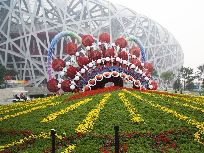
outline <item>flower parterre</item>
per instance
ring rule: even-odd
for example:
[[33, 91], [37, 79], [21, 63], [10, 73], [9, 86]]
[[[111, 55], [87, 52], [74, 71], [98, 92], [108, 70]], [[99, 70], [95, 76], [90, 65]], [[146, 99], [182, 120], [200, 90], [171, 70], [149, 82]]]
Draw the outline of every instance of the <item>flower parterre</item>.
[[113, 87], [109, 87], [96, 90], [92, 90], [84, 92], [77, 93], [69, 97], [64, 101], [66, 102], [72, 100], [83, 98], [88, 96], [92, 96], [98, 94], [109, 92], [110, 92], [122, 89], [121, 87], [115, 86], [111, 86]]
[[[33, 111], [45, 108], [50, 106], [54, 106], [59, 104], [62, 102], [53, 102], [54, 103], [49, 103], [45, 105], [34, 107], [30, 108], [30, 109], [15, 113], [16, 114], [10, 114], [0, 118], [0, 121], [6, 120], [12, 118], [25, 114], [29, 113]], [[51, 98], [46, 102], [52, 102], [53, 98], [55, 97]]]
[[5, 145], [0, 146], [0, 151], [2, 151], [6, 149], [7, 148], [20, 145], [27, 142], [28, 141], [34, 139], [38, 139], [43, 138], [41, 139], [46, 139], [50, 138], [50, 134], [49, 133], [45, 133], [43, 132], [37, 135], [32, 134], [28, 137], [24, 137], [24, 138], [13, 142]]
[[197, 129], [198, 127], [198, 133], [197, 131], [194, 135], [195, 140], [200, 143], [203, 144], [204, 144], [203, 133], [204, 135], [204, 122], [200, 122], [196, 121], [198, 120], [192, 119], [189, 117], [176, 112], [176, 111], [170, 109], [164, 106], [158, 105], [160, 104], [155, 104], [155, 102], [147, 100], [141, 98], [141, 96], [139, 96], [136, 94], [130, 92], [126, 90], [124, 90], [124, 91], [141, 100], [144, 102], [145, 102], [156, 108], [157, 108], [166, 113], [172, 114], [174, 116], [180, 120], [187, 121], [185, 122], [196, 127]]
[[49, 122], [50, 122], [54, 120], [59, 116], [69, 112], [70, 111], [71, 111], [82, 105], [87, 103], [88, 102], [92, 100], [92, 98], [88, 98], [84, 100], [83, 100], [72, 105], [66, 108], [56, 112], [49, 115], [40, 122], [46, 122], [44, 123]]
[[77, 133], [81, 133], [84, 134], [92, 130], [93, 129], [94, 121], [98, 119], [100, 111], [103, 109], [107, 101], [111, 95], [110, 93], [106, 94], [105, 94], [103, 99], [101, 100], [99, 104], [97, 104], [96, 108], [90, 111], [87, 116], [82, 122], [75, 130]]
[[137, 113], [137, 111], [133, 106], [128, 100], [125, 96], [125, 94], [123, 93], [119, 93], [118, 96], [119, 96], [121, 101], [122, 101], [129, 112], [130, 114], [131, 120], [136, 123], [144, 121], [141, 117], [141, 115]]
[[181, 94], [175, 94], [166, 92], [154, 91], [148, 91], [150, 90], [146, 91], [147, 92], [154, 93], [158, 94], [162, 96], [167, 96], [169, 98], [174, 99], [176, 98], [178, 100], [182, 100], [190, 103], [194, 103], [200, 105], [204, 105], [204, 99], [200, 97], [196, 96], [187, 95]]
[[76, 147], [76, 145], [69, 145], [65, 150], [60, 153], [69, 153], [73, 152], [73, 151]]
[[17, 107], [14, 103], [13, 105], [16, 107], [10, 107], [12, 108], [2, 109], [4, 110], [0, 111], [0, 114], [4, 115], [6, 113], [13, 111], [24, 109], [38, 105], [39, 105], [51, 102], [53, 99], [57, 97], [58, 96], [53, 96], [51, 97], [44, 98], [40, 98], [24, 103], [25, 102], [21, 103], [20, 104], [22, 105], [17, 105]]
[[39, 98], [32, 100], [24, 102], [18, 103], [14, 103], [2, 106], [0, 109], [0, 114], [6, 112], [12, 111], [13, 109], [15, 110], [19, 108], [26, 107], [24, 106], [29, 106], [34, 104], [34, 105], [38, 103], [38, 104], [45, 103], [43, 102], [57, 97], [59, 96], [49, 96], [51, 97], [43, 98]]
[[[200, 111], [204, 113], [204, 109], [197, 107], [191, 105], [186, 103], [175, 101], [173, 103], [181, 106], [188, 107], [195, 110]], [[157, 99], [162, 99], [160, 100], [166, 101], [163, 97], [165, 96], [161, 95], [157, 95], [159, 96], [158, 98], [155, 94], [144, 92], [142, 92], [142, 93], [153, 97]], [[168, 98], [169, 98], [168, 94], [167, 97]], [[167, 100], [168, 102], [168, 99]]]

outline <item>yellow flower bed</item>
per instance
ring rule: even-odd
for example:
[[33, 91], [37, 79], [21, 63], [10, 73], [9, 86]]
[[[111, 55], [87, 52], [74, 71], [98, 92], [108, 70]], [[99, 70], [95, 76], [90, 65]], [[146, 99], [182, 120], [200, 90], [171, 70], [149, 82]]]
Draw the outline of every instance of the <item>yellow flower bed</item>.
[[97, 104], [96, 108], [92, 110], [91, 109], [91, 113], [90, 111], [87, 116], [82, 122], [75, 130], [77, 132], [82, 133], [86, 133], [92, 130], [93, 129], [94, 121], [98, 119], [100, 111], [101, 110], [105, 107], [104, 106], [111, 95], [110, 93], [106, 94], [105, 94], [103, 99], [101, 100], [99, 104]]
[[21, 105], [11, 104], [15, 107], [7, 108], [5, 108], [0, 111], [0, 114], [4, 115], [6, 113], [13, 111], [22, 109], [26, 109], [28, 107], [39, 105], [44, 104], [50, 102], [55, 98], [56, 98], [56, 96], [52, 96], [52, 97], [43, 98], [39, 98], [31, 101], [19, 103]]
[[54, 120], [60, 115], [62, 115], [70, 111], [75, 109], [81, 105], [85, 104], [90, 101], [92, 100], [92, 98], [88, 98], [84, 100], [83, 100], [72, 105], [66, 108], [56, 112], [49, 115], [40, 122], [46, 122], [44, 123], [49, 122], [50, 122]]
[[6, 150], [5, 149], [13, 146], [17, 146], [22, 144], [29, 140], [34, 139], [40, 139], [38, 138], [46, 139], [50, 138], [50, 133], [42, 133], [44, 132], [40, 133], [39, 135], [35, 135], [33, 134], [28, 137], [26, 137], [17, 141], [12, 142], [12, 143], [0, 146], [0, 151]]
[[[54, 103], [49, 103], [45, 105], [35, 107], [31, 108], [30, 109], [15, 113], [15, 114], [6, 115], [6, 116], [0, 118], [0, 121], [6, 120], [12, 118], [25, 114], [29, 113], [36, 110], [45, 108], [49, 106], [54, 106], [59, 104], [62, 102], [52, 102]], [[47, 99], [47, 102], [51, 102], [54, 97], [51, 99], [50, 97], [48, 101]]]
[[44, 103], [44, 101], [52, 99], [57, 97], [59, 96], [49, 96], [51, 97], [43, 98], [39, 98], [32, 100], [24, 102], [16, 103], [9, 104], [7, 105], [1, 106], [0, 110], [0, 114], [1, 113], [5, 111], [8, 112], [8, 110], [16, 109], [17, 108], [27, 106], [38, 103], [39, 104]]
[[135, 108], [133, 106], [128, 100], [125, 96], [125, 94], [123, 93], [119, 93], [118, 96], [119, 96], [121, 101], [122, 101], [129, 112], [130, 114], [131, 120], [136, 123], [143, 121], [144, 121], [141, 117], [141, 115], [139, 114], [137, 114], [137, 112]]
[[192, 119], [189, 117], [176, 112], [176, 111], [170, 109], [164, 106], [158, 105], [160, 104], [155, 104], [155, 102], [148, 100], [143, 99], [139, 96], [136, 94], [129, 92], [131, 91], [123, 90], [126, 92], [130, 94], [136, 98], [137, 98], [149, 104], [153, 107], [157, 108], [166, 113], [172, 114], [174, 116], [180, 120], [187, 121], [185, 122], [191, 125], [196, 126], [197, 129], [198, 127], [198, 132], [197, 132], [194, 134], [195, 138], [196, 141], [202, 144], [204, 144], [203, 139], [200, 137], [203, 137], [204, 131], [204, 122], [200, 122], [195, 120], [196, 119]]
[[[192, 109], [200, 111], [204, 113], [204, 109], [197, 107], [191, 105], [186, 103], [174, 101], [173, 103], [181, 106], [188, 107]], [[154, 94], [146, 92], [142, 92], [142, 93], [153, 97], [162, 99], [163, 101], [167, 101], [164, 99], [163, 100], [164, 95], [157, 95], [160, 97], [158, 97]]]
[[60, 153], [69, 153], [73, 152], [73, 151], [76, 147], [76, 145], [69, 145], [65, 150]]

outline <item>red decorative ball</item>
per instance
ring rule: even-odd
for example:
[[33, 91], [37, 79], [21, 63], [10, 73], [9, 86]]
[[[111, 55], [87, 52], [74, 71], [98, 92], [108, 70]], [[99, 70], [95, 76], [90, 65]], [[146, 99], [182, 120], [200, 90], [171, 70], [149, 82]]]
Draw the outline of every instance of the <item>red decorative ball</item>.
[[71, 78], [72, 80], [74, 78], [77, 72], [78, 71], [76, 67], [70, 66], [67, 70], [67, 76]]
[[108, 33], [104, 32], [103, 33], [99, 35], [99, 41], [103, 43], [110, 43], [110, 35]]
[[157, 90], [158, 86], [157, 82], [153, 81], [151, 83], [152, 87], [153, 86], [152, 90]]
[[65, 52], [70, 55], [75, 55], [77, 51], [77, 45], [74, 43], [71, 42], [69, 43], [65, 46]]
[[52, 67], [54, 71], [62, 71], [63, 69], [66, 65], [66, 63], [61, 59], [54, 59], [52, 63]]
[[124, 38], [118, 38], [115, 42], [115, 44], [121, 48], [125, 48], [126, 47], [128, 43], [127, 42]]
[[82, 38], [82, 44], [85, 46], [92, 46], [92, 45], [94, 42], [94, 40], [92, 36], [90, 35], [83, 35]]
[[141, 52], [139, 47], [134, 46], [130, 49], [130, 53], [131, 55], [135, 55], [136, 57], [140, 57], [140, 52]]
[[48, 81], [47, 84], [47, 89], [51, 92], [56, 92], [60, 89], [56, 86], [58, 85], [58, 80], [54, 79], [52, 79]]
[[127, 52], [123, 51], [121, 51], [120, 53], [119, 51], [118, 57], [124, 60], [128, 60], [128, 56]]
[[81, 56], [77, 58], [77, 62], [80, 67], [84, 67], [83, 66], [88, 64], [89, 63], [89, 59], [87, 57], [83, 57]]
[[91, 60], [95, 60], [100, 59], [102, 55], [100, 51], [90, 51], [88, 56], [89, 56], [90, 61]]
[[114, 48], [108, 48], [105, 52], [105, 57], [114, 57], [115, 55], [115, 53]]
[[136, 59], [132, 59], [130, 62], [136, 66], [138, 66], [140, 69], [142, 67], [141, 64], [140, 60]]
[[71, 91], [70, 87], [71, 83], [69, 80], [64, 80], [61, 84], [61, 89], [65, 92], [70, 92]]
[[153, 68], [152, 64], [148, 62], [144, 62], [144, 67], [146, 70], [147, 68], [149, 72], [152, 73], [153, 69]]

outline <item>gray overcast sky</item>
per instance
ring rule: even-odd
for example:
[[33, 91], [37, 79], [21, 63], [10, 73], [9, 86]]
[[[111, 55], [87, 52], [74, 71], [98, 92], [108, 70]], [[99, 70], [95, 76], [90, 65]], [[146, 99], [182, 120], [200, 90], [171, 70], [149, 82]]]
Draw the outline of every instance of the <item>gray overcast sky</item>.
[[163, 27], [167, 28], [169, 32], [171, 32], [178, 41], [183, 49], [184, 55], [184, 66], [188, 66], [192, 68], [195, 68], [201, 64], [204, 64], [204, 0], [108, 0], [115, 4], [119, 4], [129, 8], [137, 12], [137, 13], [145, 15], [155, 21], [162, 25]]

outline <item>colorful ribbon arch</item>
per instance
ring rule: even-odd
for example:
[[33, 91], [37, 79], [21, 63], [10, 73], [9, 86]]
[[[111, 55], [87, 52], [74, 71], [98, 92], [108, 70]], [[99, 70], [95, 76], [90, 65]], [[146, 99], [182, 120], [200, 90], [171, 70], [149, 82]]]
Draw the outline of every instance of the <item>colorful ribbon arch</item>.
[[76, 38], [81, 44], [81, 42], [82, 40], [80, 36], [73, 32], [67, 31], [63, 31], [65, 32], [62, 32], [56, 35], [52, 40], [49, 48], [48, 49], [48, 79], [50, 80], [52, 77], [51, 72], [52, 74], [52, 68], [51, 64], [52, 58], [52, 53], [54, 49], [55, 46], [62, 37], [68, 36]]
[[126, 38], [128, 41], [132, 41], [136, 43], [139, 47], [141, 51], [141, 57], [143, 64], [147, 59], [146, 58], [145, 49], [143, 45], [139, 39], [137, 37], [133, 36], [130, 36]]

